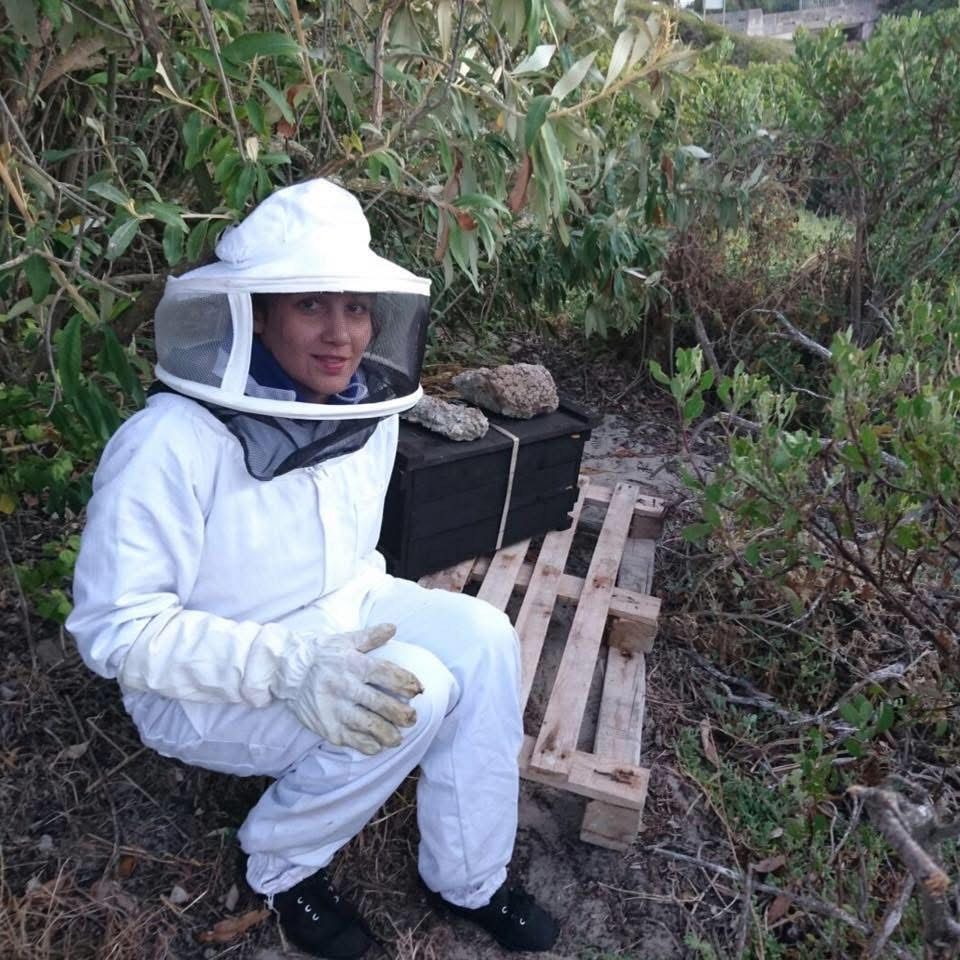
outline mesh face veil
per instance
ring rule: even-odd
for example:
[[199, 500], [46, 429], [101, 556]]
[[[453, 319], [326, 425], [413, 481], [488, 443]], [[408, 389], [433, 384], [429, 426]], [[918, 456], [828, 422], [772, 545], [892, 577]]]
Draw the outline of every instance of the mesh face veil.
[[[265, 418], [279, 418], [303, 421], [370, 421], [411, 408], [423, 394], [419, 384], [429, 312], [429, 280], [418, 277], [372, 252], [368, 222], [356, 197], [329, 181], [314, 180], [279, 190], [261, 203], [244, 221], [224, 232], [215, 249], [220, 261], [169, 279], [155, 316], [158, 379], [169, 388], [218, 409]], [[317, 403], [301, 398], [291, 384], [261, 383], [251, 373], [251, 359], [255, 352], [253, 294], [340, 293], [369, 294], [372, 334], [355, 375], [362, 399], [334, 396]]]

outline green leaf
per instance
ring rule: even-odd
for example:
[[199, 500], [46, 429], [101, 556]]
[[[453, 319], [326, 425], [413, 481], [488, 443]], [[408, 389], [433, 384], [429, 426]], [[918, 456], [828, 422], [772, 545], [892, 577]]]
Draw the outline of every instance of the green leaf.
[[683, 406], [683, 417], [684, 421], [689, 422], [695, 419], [701, 415], [705, 407], [705, 403], [702, 396], [698, 392], [688, 398]]
[[372, 154], [368, 159], [368, 169], [371, 179], [379, 179], [380, 167], [384, 168], [392, 184], [396, 186], [400, 184], [402, 177], [402, 169], [395, 154], [386, 148]]
[[859, 432], [859, 441], [862, 449], [867, 458], [872, 459], [878, 456], [880, 451], [880, 446], [878, 437], [874, 430], [868, 425], [863, 425]]
[[110, 237], [107, 245], [106, 258], [112, 260], [120, 256], [130, 245], [140, 228], [140, 221], [133, 218], [122, 221]]
[[81, 152], [80, 148], [69, 148], [65, 149], [49, 149], [40, 152], [40, 158], [46, 163], [53, 164]]
[[884, 701], [880, 707], [875, 726], [875, 733], [880, 734], [890, 730], [893, 725], [895, 718], [895, 713], [893, 707], [888, 701]]
[[524, 135], [525, 148], [529, 152], [537, 137], [543, 125], [555, 98], [551, 95], [540, 95], [533, 98], [530, 102], [525, 122]]
[[689, 525], [683, 528], [682, 533], [683, 539], [688, 542], [700, 543], [713, 531], [713, 527], [707, 523], [698, 523]]
[[66, 399], [71, 400], [77, 395], [80, 383], [80, 372], [82, 359], [81, 338], [83, 321], [79, 315], [74, 314], [69, 321], [57, 339], [57, 370], [61, 388]]
[[164, 229], [163, 236], [163, 249], [168, 265], [174, 266], [182, 259], [184, 246], [184, 231], [177, 226], [172, 224], [167, 224]]
[[261, 136], [265, 138], [269, 137], [269, 131], [266, 124], [263, 108], [259, 102], [252, 97], [248, 97], [245, 103], [245, 107], [248, 119], [253, 129]]
[[30, 256], [24, 264], [24, 272], [31, 290], [31, 296], [34, 303], [41, 303], [48, 294], [51, 284], [51, 276], [48, 263], [42, 256], [35, 254]]
[[509, 73], [513, 76], [519, 76], [524, 74], [540, 72], [546, 69], [549, 65], [556, 50], [556, 46], [552, 44], [540, 44]]
[[111, 432], [108, 419], [104, 415], [103, 405], [97, 401], [99, 392], [94, 389], [92, 383], [81, 388], [70, 399], [78, 414], [95, 438], [104, 442], [110, 437]]
[[843, 702], [839, 708], [839, 712], [842, 718], [850, 724], [859, 728], [860, 724], [860, 715], [859, 711], [854, 703], [848, 700]]
[[291, 108], [284, 94], [274, 86], [265, 80], [257, 77], [256, 84], [263, 90], [278, 109], [285, 120], [292, 125], [296, 121]]
[[560, 102], [572, 92], [578, 88], [587, 76], [599, 51], [594, 51], [573, 64], [570, 68], [557, 83], [551, 92], [554, 97]]
[[663, 370], [659, 362], [655, 360], [649, 360], [649, 367], [651, 374], [656, 381], [664, 385], [668, 385], [671, 379]]
[[124, 206], [130, 203], [130, 197], [113, 184], [106, 181], [102, 181], [88, 185], [87, 192], [96, 194], [118, 205]]
[[191, 230], [186, 245], [186, 255], [189, 261], [194, 262], [199, 260], [204, 249], [205, 241], [209, 226], [209, 220], [200, 220]]
[[761, 555], [759, 546], [755, 543], [751, 543], [744, 551], [744, 558], [749, 565], [755, 567], [760, 563]]
[[244, 208], [256, 181], [257, 165], [252, 163], [244, 163], [231, 192], [231, 198], [234, 208], [239, 210]]
[[604, 84], [602, 90], [607, 90], [618, 78], [626, 65], [637, 36], [630, 27], [621, 32], [614, 45]]
[[166, 202], [148, 201], [140, 206], [141, 211], [154, 217], [168, 226], [177, 228], [184, 234], [189, 231], [181, 215], [182, 209], [179, 205]]
[[326, 75], [334, 88], [337, 95], [343, 104], [348, 113], [353, 114], [357, 112], [353, 92], [352, 82], [349, 76], [342, 72], [330, 70]]
[[187, 118], [182, 127], [182, 134], [183, 140], [189, 151], [199, 151], [198, 138], [201, 124], [199, 113], [193, 112]]
[[104, 337], [104, 345], [100, 355], [100, 364], [103, 372], [112, 375], [125, 394], [138, 405], [142, 405], [144, 401], [144, 394], [141, 382], [129, 358], [112, 329], [107, 327], [103, 329]]
[[301, 49], [300, 45], [286, 34], [275, 32], [253, 32], [242, 35], [222, 48], [221, 52], [224, 58], [240, 63], [248, 62], [257, 57], [299, 56]]
[[843, 743], [844, 748], [854, 757], [859, 759], [864, 757], [865, 753], [861, 744], [853, 738], [848, 738]]
[[509, 212], [507, 208], [503, 203], [488, 195], [475, 193], [461, 195], [454, 200], [456, 206], [477, 210], [491, 209], [506, 214]]
[[3, 0], [3, 6], [10, 24], [16, 34], [24, 36], [31, 45], [38, 45], [40, 40], [38, 29], [37, 4], [32, 0]]

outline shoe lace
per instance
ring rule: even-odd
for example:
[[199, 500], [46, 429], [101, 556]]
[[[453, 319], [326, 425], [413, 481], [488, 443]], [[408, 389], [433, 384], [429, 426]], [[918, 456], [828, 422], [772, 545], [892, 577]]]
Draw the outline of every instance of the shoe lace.
[[321, 899], [330, 899], [335, 905], [340, 903], [341, 897], [332, 884], [325, 870], [320, 870], [309, 879], [296, 899], [297, 905], [303, 907], [304, 912], [312, 915], [313, 920], [318, 920], [318, 914], [314, 911], [314, 907], [308, 898], [311, 892], [320, 895]]
[[520, 925], [525, 926], [530, 917], [535, 901], [534, 897], [521, 888], [508, 888], [504, 902], [500, 905], [499, 912]]

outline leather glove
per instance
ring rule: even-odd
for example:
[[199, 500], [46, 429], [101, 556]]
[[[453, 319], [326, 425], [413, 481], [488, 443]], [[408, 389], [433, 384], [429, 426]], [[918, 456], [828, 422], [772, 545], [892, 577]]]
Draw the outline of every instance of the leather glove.
[[287, 701], [300, 722], [331, 744], [351, 747], [367, 755], [377, 754], [386, 747], [398, 745], [401, 741], [400, 727], [410, 727], [416, 722], [416, 711], [406, 702], [424, 689], [413, 673], [387, 660], [366, 656], [369, 652], [385, 644], [396, 632], [393, 624], [381, 624], [370, 628], [319, 639], [310, 638], [305, 655], [286, 665], [271, 688], [274, 695]]

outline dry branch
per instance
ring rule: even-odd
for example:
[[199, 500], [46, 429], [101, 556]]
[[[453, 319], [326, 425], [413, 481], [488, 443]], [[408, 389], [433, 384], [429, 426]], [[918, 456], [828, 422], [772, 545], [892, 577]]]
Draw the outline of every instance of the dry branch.
[[960, 926], [948, 897], [951, 887], [950, 878], [934, 858], [933, 848], [938, 844], [944, 828], [938, 821], [937, 812], [932, 803], [914, 803], [901, 794], [888, 789], [854, 785], [847, 792], [862, 800], [874, 826], [895, 850], [917, 884], [920, 897], [925, 939], [928, 945], [937, 946], [950, 943], [955, 950], [960, 947]]
[[[867, 923], [838, 906], [809, 895], [797, 893], [764, 883], [754, 883], [754, 891], [778, 897], [784, 897], [804, 911], [838, 921], [854, 929], [867, 936], [872, 936], [874, 931]], [[740, 871], [660, 846], [645, 847], [646, 852], [705, 869], [741, 884], [746, 884], [746, 876]], [[914, 960], [912, 954], [895, 945], [889, 945], [890, 955], [906, 960]]]

